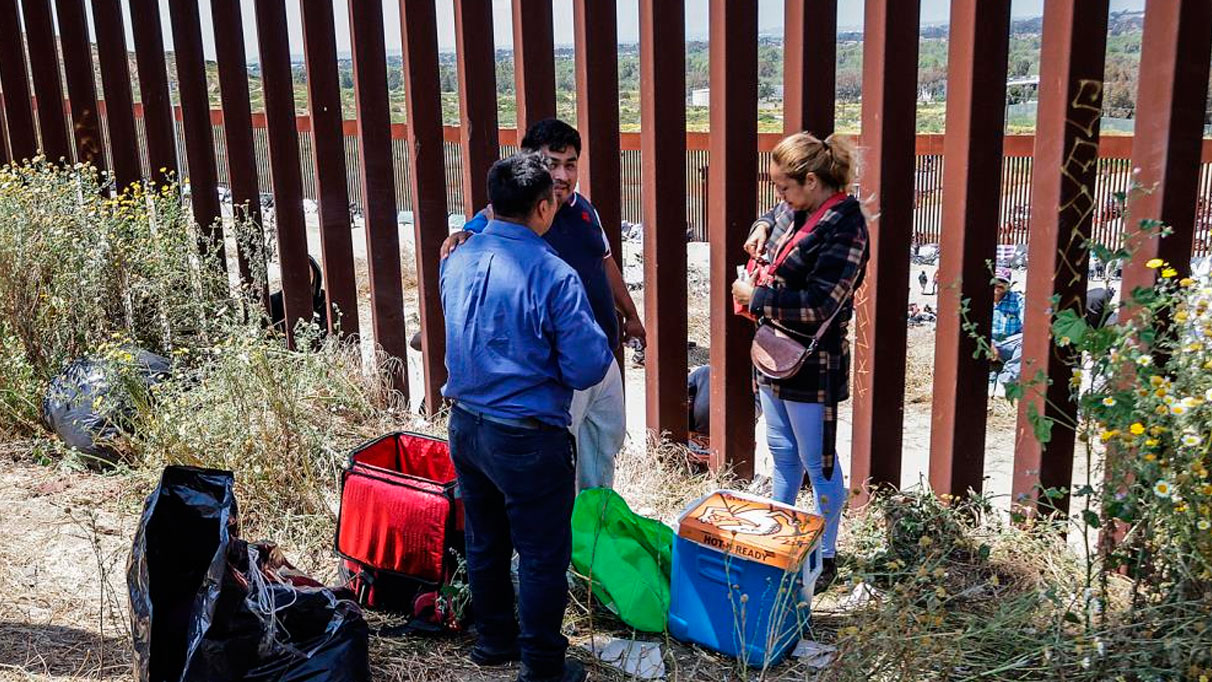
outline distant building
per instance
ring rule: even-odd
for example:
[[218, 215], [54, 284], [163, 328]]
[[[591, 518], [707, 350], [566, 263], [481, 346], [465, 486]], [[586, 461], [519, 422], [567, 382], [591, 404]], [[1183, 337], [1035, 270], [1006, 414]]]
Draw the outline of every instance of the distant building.
[[690, 105], [694, 107], [710, 107], [710, 88], [693, 89], [690, 96]]

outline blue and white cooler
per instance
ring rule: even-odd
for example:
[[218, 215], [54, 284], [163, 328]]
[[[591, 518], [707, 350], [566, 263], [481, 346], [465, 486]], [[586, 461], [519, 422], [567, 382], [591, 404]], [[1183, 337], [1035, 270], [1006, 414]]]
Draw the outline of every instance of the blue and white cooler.
[[723, 489], [695, 501], [681, 515], [673, 549], [669, 630], [672, 636], [738, 658], [753, 668], [778, 663], [792, 650], [809, 618], [812, 589], [821, 570], [821, 537], [825, 521], [820, 516], [764, 498]]

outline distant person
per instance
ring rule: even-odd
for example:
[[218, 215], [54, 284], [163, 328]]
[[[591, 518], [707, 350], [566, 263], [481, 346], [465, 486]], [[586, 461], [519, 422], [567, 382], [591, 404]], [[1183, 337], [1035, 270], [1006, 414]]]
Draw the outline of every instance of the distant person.
[[[577, 190], [581, 137], [575, 128], [557, 119], [551, 118], [537, 122], [528, 129], [521, 143], [521, 148], [544, 155], [553, 178], [555, 198], [558, 210], [551, 230], [544, 235], [545, 240], [580, 276], [592, 307], [596, 323], [605, 334], [612, 349], [619, 349], [621, 341], [632, 340], [642, 349], [646, 341], [646, 331], [609, 246], [596, 209]], [[571, 429], [577, 440], [578, 488], [611, 487], [614, 481], [615, 459], [627, 439], [622, 372], [615, 363], [600, 384], [577, 392], [573, 400]], [[442, 246], [442, 254], [448, 254], [486, 227], [494, 207], [489, 207], [465, 224], [463, 231], [451, 235]], [[618, 316], [622, 314], [623, 328], [619, 329]]]
[[692, 371], [688, 376], [688, 392], [689, 432], [708, 435], [710, 431], [710, 366], [701, 366]]
[[[328, 326], [328, 307], [326, 294], [323, 288], [323, 280], [321, 267], [314, 257], [309, 255], [309, 282], [311, 290], [311, 300], [312, 316], [309, 322], [318, 326], [321, 335], [327, 334]], [[273, 328], [280, 332], [285, 332], [285, 310], [282, 290], [270, 294], [270, 321]]]
[[822, 542], [823, 570], [817, 589], [823, 590], [835, 579], [837, 534], [847, 491], [840, 467], [836, 465], [837, 405], [849, 397], [849, 357], [848, 324], [853, 315], [853, 294], [862, 281], [869, 256], [867, 224], [858, 200], [846, 193], [853, 179], [853, 154], [850, 145], [834, 135], [822, 140], [804, 132], [783, 138], [773, 149], [769, 172], [780, 203], [754, 223], [744, 247], [752, 258], [770, 263], [751, 280], [739, 277], [732, 286], [733, 299], [763, 324], [777, 324], [806, 345], [820, 329], [825, 328], [817, 353], [809, 355], [797, 372], [786, 379], [775, 379], [754, 371], [767, 424], [767, 441], [774, 461], [773, 496], [779, 502], [794, 504], [807, 469], [819, 511], [827, 519]]
[[927, 295], [926, 288], [928, 284], [929, 280], [925, 270], [921, 270], [918, 277], [918, 281], [921, 293], [923, 296]]
[[[605, 334], [597, 324], [579, 276], [543, 238], [560, 209], [546, 162], [539, 154], [523, 153], [496, 162], [489, 172], [488, 189], [496, 213], [481, 234], [450, 255], [441, 266], [441, 293], [446, 325], [446, 361], [449, 377], [442, 394], [453, 403], [449, 425], [450, 449], [464, 506], [466, 530], [466, 561], [478, 638], [469, 657], [479, 665], [497, 665], [520, 659], [522, 682], [578, 682], [587, 676], [580, 662], [565, 657], [568, 642], [561, 632], [568, 595], [567, 571], [571, 555], [571, 517], [575, 492], [574, 444], [569, 429], [573, 392], [598, 384], [615, 362]], [[511, 554], [519, 555], [518, 617], [511, 580]]]
[[937, 295], [938, 291], [939, 279], [939, 273], [937, 269], [936, 269], [932, 277], [932, 287], [931, 291], [929, 295]]
[[[706, 365], [697, 368], [689, 373], [687, 389], [688, 401], [688, 428], [691, 433], [708, 437], [710, 433], [710, 366]], [[762, 413], [760, 400], [755, 395], [755, 417], [760, 417]]]
[[1096, 256], [1091, 254], [1089, 261], [1089, 274], [1093, 279], [1102, 280], [1106, 279], [1107, 271], [1106, 263]]
[[1022, 349], [1022, 337], [1024, 306], [1024, 298], [1021, 293], [1012, 290], [1011, 270], [1003, 267], [997, 269], [994, 282], [992, 329], [992, 343], [1001, 365], [1000, 370], [991, 377], [992, 391], [996, 396], [1003, 396], [1006, 385], [1018, 382], [1020, 378]]
[[1115, 289], [1110, 287], [1098, 287], [1088, 291], [1086, 298], [1086, 321], [1089, 326], [1096, 329], [1118, 323], [1118, 313], [1114, 305]]

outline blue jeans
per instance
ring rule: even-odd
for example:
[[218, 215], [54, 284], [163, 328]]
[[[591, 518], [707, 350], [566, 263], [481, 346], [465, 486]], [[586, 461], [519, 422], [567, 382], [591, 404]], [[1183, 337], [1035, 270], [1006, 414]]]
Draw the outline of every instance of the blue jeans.
[[1001, 369], [995, 379], [1003, 385], [1016, 383], [1020, 380], [1022, 357], [1022, 347], [1023, 337], [1021, 332], [1010, 336], [1001, 341], [995, 341], [993, 345], [1002, 363]]
[[794, 504], [806, 470], [811, 482], [818, 511], [824, 517], [826, 522], [822, 545], [822, 556], [835, 557], [838, 530], [846, 491], [840, 463], [835, 463], [831, 478], [826, 481], [823, 470], [823, 446], [824, 404], [790, 401], [776, 398], [769, 387], [761, 387], [760, 397], [767, 424], [767, 441], [774, 462], [773, 483], [773, 499], [786, 504]]
[[[567, 571], [571, 554], [571, 516], [574, 498], [575, 473], [572, 435], [565, 429], [529, 429], [498, 424], [455, 407], [451, 412], [449, 431], [451, 453], [464, 506], [467, 568], [480, 647], [487, 653], [504, 653], [520, 647], [525, 677], [557, 677], [562, 673], [568, 640], [560, 633], [568, 596]], [[519, 623], [514, 610], [514, 592], [511, 579], [511, 558], [515, 547], [519, 556]]]

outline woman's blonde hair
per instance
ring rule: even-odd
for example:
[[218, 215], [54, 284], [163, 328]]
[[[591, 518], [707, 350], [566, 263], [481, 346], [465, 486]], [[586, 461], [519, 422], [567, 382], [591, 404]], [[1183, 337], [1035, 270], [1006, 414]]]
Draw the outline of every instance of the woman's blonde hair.
[[834, 135], [830, 135], [823, 141], [807, 132], [801, 132], [784, 137], [772, 150], [772, 159], [787, 176], [802, 184], [809, 173], [813, 173], [827, 186], [842, 190], [849, 189], [854, 177], [853, 150], [849, 143]]

